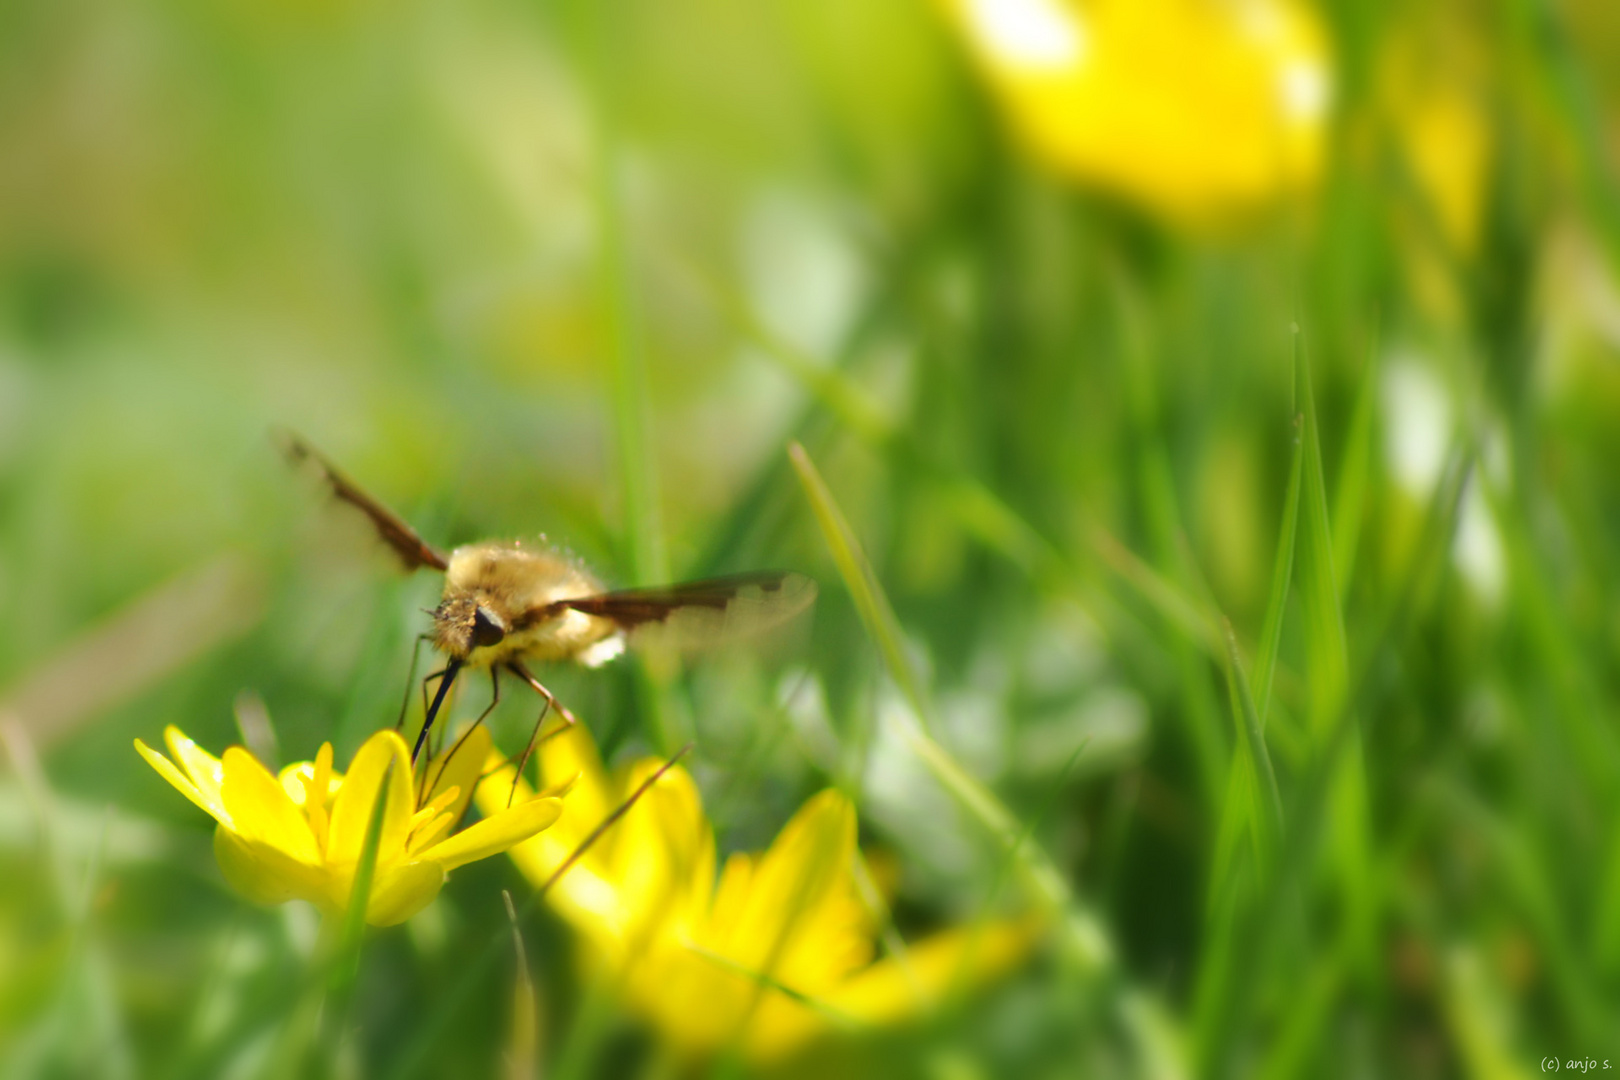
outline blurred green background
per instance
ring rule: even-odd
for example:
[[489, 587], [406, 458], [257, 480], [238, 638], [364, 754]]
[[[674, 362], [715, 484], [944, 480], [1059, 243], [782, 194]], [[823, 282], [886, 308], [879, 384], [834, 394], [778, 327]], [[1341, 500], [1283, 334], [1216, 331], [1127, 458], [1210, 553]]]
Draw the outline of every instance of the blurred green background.
[[[851, 793], [906, 935], [1026, 903], [1001, 881], [1009, 850], [892, 735], [908, 704], [851, 602], [785, 451], [797, 439], [821, 469], [893, 605], [939, 744], [1004, 802], [1069, 883], [1070, 915], [1026, 961], [956, 1012], [817, 1050], [784, 1071], [917, 1076], [1526, 1076], [1556, 1059], [1620, 1059], [1620, 184], [1620, 18], [1604, 0], [1327, 1], [1288, 13], [1314, 31], [1324, 98], [1306, 163], [1230, 199], [1200, 178], [1254, 124], [1160, 55], [1222, 56], [1208, 27], [1278, 5], [1155, 0], [1138, 37], [1110, 39], [1104, 2], [887, 0], [13, 0], [0, 6], [0, 693], [8, 766], [0, 776], [0, 1072], [7, 1076], [260, 1076], [280, 1070], [317, 929], [313, 910], [253, 908], [223, 886], [204, 819], [130, 750], [174, 722], [215, 752], [240, 739], [232, 703], [267, 707], [283, 763], [333, 740], [340, 762], [395, 713], [434, 580], [401, 578], [386, 551], [269, 446], [269, 425], [296, 427], [439, 544], [544, 533], [623, 586], [776, 565], [812, 572], [823, 594], [801, 639], [660, 676], [631, 664], [546, 676], [616, 760], [696, 741], [691, 761], [725, 851], [763, 847], [806, 796], [832, 783]], [[467, 958], [507, 930], [499, 889], [529, 890], [504, 858], [460, 869], [428, 912], [367, 942], [348, 1075], [485, 1076], [503, 1069], [512, 964], [458, 982]], [[523, 925], [542, 999], [542, 1057], [551, 1075], [709, 1075], [669, 1059], [630, 1014], [585, 1027], [570, 934], [544, 913]], [[1052, 62], [1054, 11], [1074, 21], [1080, 57], [1122, 51], [1094, 109], [1143, 109], [1138, 135], [1069, 155], [1040, 132], [1080, 121], [1066, 90], [1013, 90], [986, 48], [1016, 38]], [[508, 745], [527, 732], [532, 703], [511, 693], [494, 720]], [[1174, 149], [1149, 192], [1117, 168]], [[1243, 56], [1207, 79], [1271, 78]]]

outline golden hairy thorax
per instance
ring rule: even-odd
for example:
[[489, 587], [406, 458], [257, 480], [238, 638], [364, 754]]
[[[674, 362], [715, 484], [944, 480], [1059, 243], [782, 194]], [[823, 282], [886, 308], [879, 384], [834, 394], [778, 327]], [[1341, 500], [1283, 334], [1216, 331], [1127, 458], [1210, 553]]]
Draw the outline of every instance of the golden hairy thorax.
[[612, 620], [557, 606], [557, 602], [601, 593], [601, 584], [575, 562], [546, 547], [525, 545], [521, 542], [488, 542], [459, 547], [450, 554], [442, 600], [433, 613], [435, 649], [472, 667], [485, 667], [513, 660], [549, 661], [570, 659], [595, 666], [623, 651], [623, 636]]

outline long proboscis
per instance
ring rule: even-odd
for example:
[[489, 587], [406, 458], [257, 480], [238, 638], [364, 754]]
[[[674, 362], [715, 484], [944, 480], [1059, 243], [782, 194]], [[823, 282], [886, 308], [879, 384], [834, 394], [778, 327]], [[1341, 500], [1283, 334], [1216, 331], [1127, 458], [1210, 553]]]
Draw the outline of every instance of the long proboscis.
[[447, 664], [443, 672], [438, 689], [425, 715], [424, 722], [412, 751], [411, 760], [413, 767], [422, 749], [431, 727], [447, 696], [449, 689], [464, 663], [459, 660], [451, 659]]

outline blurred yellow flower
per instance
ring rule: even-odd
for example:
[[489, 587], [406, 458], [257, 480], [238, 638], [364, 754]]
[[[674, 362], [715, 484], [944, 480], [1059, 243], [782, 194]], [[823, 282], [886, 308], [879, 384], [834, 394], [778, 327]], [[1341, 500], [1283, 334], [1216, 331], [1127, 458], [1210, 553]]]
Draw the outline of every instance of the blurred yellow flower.
[[433, 778], [432, 788], [419, 800], [406, 746], [396, 731], [374, 733], [356, 754], [346, 776], [332, 769], [332, 744], [323, 744], [315, 760], [287, 766], [277, 778], [242, 747], [228, 747], [221, 759], [212, 756], [172, 725], [164, 733], [173, 761], [136, 739], [135, 748], [167, 781], [216, 819], [215, 854], [227, 881], [242, 894], [259, 903], [279, 903], [299, 897], [332, 912], [345, 910], [383, 777], [392, 769], [366, 920], [376, 926], [402, 922], [435, 898], [449, 870], [503, 851], [547, 828], [561, 816], [560, 799], [529, 796], [507, 809], [503, 798], [485, 809], [486, 819], [455, 833], [491, 753], [490, 735], [481, 725], [471, 731], [462, 744], [430, 761], [424, 776]]
[[1441, 236], [1455, 254], [1472, 255], [1478, 243], [1493, 137], [1486, 105], [1486, 51], [1478, 41], [1468, 20], [1441, 12], [1404, 19], [1390, 36], [1380, 56], [1379, 85], [1381, 107], [1416, 183], [1433, 214]]
[[[856, 891], [856, 813], [845, 796], [828, 789], [804, 804], [764, 854], [733, 854], [716, 877], [715, 840], [693, 780], [679, 767], [668, 770], [615, 825], [549, 889], [547, 900], [588, 940], [593, 960], [616, 972], [629, 1002], [677, 1049], [696, 1056], [736, 1045], [754, 1061], [781, 1058], [831, 1029], [889, 1022], [917, 1012], [939, 998], [960, 975], [984, 978], [1010, 965], [1029, 948], [1039, 927], [1033, 923], [995, 923], [943, 933], [894, 957], [873, 962], [873, 918]], [[582, 725], [548, 741], [542, 750], [545, 775], [580, 777], [558, 827], [511, 849], [516, 864], [536, 886], [548, 881], [592, 830], [660, 768], [658, 760], [642, 760], [610, 780]], [[513, 776], [509, 766], [478, 792], [480, 806], [498, 806]]]
[[1203, 220], [1256, 205], [1313, 182], [1320, 173], [1332, 75], [1324, 33], [1310, 10], [1290, 0], [941, 0], [1029, 150], [1058, 171], [1182, 220]]

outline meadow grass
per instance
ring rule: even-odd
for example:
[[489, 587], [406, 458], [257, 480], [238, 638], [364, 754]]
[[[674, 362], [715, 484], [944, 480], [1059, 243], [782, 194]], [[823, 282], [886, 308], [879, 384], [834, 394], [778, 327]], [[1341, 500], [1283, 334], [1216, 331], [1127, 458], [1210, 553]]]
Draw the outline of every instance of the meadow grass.
[[[1550, 1059], [1620, 1061], [1620, 833], [1616, 833], [1620, 383], [1614, 368], [1620, 197], [1613, 153], [1618, 31], [1600, 5], [1319, 5], [1340, 72], [1327, 169], [1317, 185], [1213, 229], [1182, 227], [1032, 163], [936, 11], [926, 3], [334, 5], [133, 6], [17, 4], [0, 39], [0, 157], [25, 164], [0, 185], [0, 660], [0, 1075], [129, 1077], [558, 1075], [1147, 1076], [1528, 1076]], [[213, 750], [247, 740], [299, 761], [331, 738], [341, 761], [393, 717], [436, 582], [393, 574], [388, 555], [282, 466], [262, 434], [271, 422], [298, 427], [438, 544], [545, 532], [619, 585], [780, 566], [811, 572], [822, 588], [812, 619], [757, 649], [543, 675], [616, 763], [684, 745], [724, 853], [763, 849], [808, 796], [833, 785], [857, 806], [862, 852], [854, 873], [881, 954], [901, 962], [932, 931], [1029, 917], [1046, 927], [1023, 961], [985, 985], [965, 975], [903, 1023], [871, 1030], [761, 970], [737, 973], [853, 1028], [787, 1063], [682, 1059], [622, 1005], [620, 987], [503, 857], [460, 868], [427, 911], [393, 930], [240, 901], [218, 876], [204, 820], [130, 751], [173, 721]], [[1486, 136], [1476, 235], [1459, 243], [1404, 143], [1380, 67], [1387, 44], [1420, 18], [1456, 29], [1477, 53]], [[521, 746], [539, 705], [510, 691], [489, 721], [503, 747]], [[231, 719], [242, 690], [263, 698], [272, 741]], [[450, 723], [478, 715], [488, 687], [465, 679]]]

